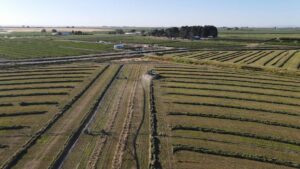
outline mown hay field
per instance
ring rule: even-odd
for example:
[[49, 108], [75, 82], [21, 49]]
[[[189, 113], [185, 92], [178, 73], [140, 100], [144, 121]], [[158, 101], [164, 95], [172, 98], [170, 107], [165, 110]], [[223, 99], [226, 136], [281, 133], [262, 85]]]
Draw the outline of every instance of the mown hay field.
[[163, 168], [247, 168], [300, 168], [300, 136], [299, 131], [300, 127], [299, 123], [300, 115], [299, 107], [300, 91], [299, 78], [286, 76], [281, 76], [268, 73], [247, 71], [236, 71], [233, 69], [223, 69], [205, 66], [175, 65], [158, 65], [154, 70], [160, 74], [160, 79], [154, 80], [154, 95], [157, 112], [157, 133], [160, 144], [159, 160]]
[[100, 76], [109, 69], [109, 65], [103, 64], [90, 63], [88, 64], [83, 63], [81, 64], [77, 64], [59, 65], [26, 67], [15, 69], [2, 70], [0, 73], [0, 98], [1, 102], [0, 117], [0, 142], [1, 148], [0, 150], [1, 166], [5, 165], [13, 156], [23, 149], [26, 144], [32, 139], [42, 130], [48, 126], [53, 120], [70, 108], [71, 104], [75, 100], [77, 100], [88, 85], [95, 77]]
[[180, 59], [185, 59], [187, 60], [204, 62], [228, 65], [234, 65], [247, 67], [248, 66], [262, 68], [282, 70], [281, 69], [287, 70], [298, 71], [300, 68], [300, 54], [298, 50], [247, 50], [245, 51], [205, 51], [189, 52], [180, 54], [170, 55], [168, 56], [174, 57]]

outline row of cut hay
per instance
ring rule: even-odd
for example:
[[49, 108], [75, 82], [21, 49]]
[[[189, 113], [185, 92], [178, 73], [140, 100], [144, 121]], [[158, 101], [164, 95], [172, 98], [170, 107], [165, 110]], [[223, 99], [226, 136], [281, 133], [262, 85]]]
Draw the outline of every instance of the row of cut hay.
[[166, 85], [162, 85], [161, 87], [169, 89], [180, 89], [195, 90], [206, 91], [221, 92], [225, 92], [241, 94], [257, 95], [261, 96], [270, 97], [279, 97], [295, 99], [300, 99], [300, 97], [292, 96], [288, 95], [274, 94], [262, 92], [246, 91], [239, 90], [225, 89], [216, 88], [198, 87], [190, 87], [184, 86]]
[[0, 95], [0, 98], [8, 98], [23, 97], [27, 97], [42, 96], [65, 96], [70, 94], [67, 92], [42, 92], [44, 93], [40, 92], [42, 93], [36, 93], [20, 94], [14, 94]]
[[284, 53], [289, 51], [284, 50], [286, 51], [282, 51], [278, 53], [272, 57], [263, 64], [263, 66], [266, 66], [274, 60], [275, 60], [283, 54]]
[[28, 149], [34, 145], [35, 145], [36, 141], [55, 123], [62, 117], [64, 113], [68, 111], [81, 97], [95, 82], [110, 66], [111, 65], [107, 65], [92, 79], [80, 93], [73, 98], [72, 99], [69, 103], [65, 105], [59, 113], [55, 114], [53, 118], [46, 123], [44, 127], [43, 127], [30, 138], [14, 155], [10, 157], [10, 159], [5, 162], [1, 167], [1, 168], [5, 169], [9, 169], [16, 165], [19, 160], [27, 153]]
[[173, 55], [175, 57], [183, 57], [191, 55], [192, 55], [196, 52], [186, 52], [184, 53]]
[[8, 145], [0, 144], [0, 149], [8, 148], [9, 146]]
[[161, 68], [157, 67], [155, 70], [155, 71], [160, 72], [168, 72], [173, 73], [171, 72], [186, 73], [207, 73], [224, 74], [235, 75], [249, 77], [262, 77], [265, 79], [271, 79], [275, 81], [278, 80], [287, 82], [298, 83], [300, 82], [300, 80], [299, 80], [293, 76], [285, 76], [272, 74], [264, 72], [254, 72], [231, 70], [223, 70], [203, 68], [204, 69], [196, 68], [189, 69], [183, 68], [181, 69], [180, 67], [176, 69], [174, 68]]
[[271, 121], [254, 119], [250, 118], [236, 117], [229, 115], [208, 114], [206, 113], [199, 113], [181, 112], [169, 112], [168, 115], [173, 116], [183, 116], [200, 117], [216, 119], [228, 120], [244, 122], [248, 122], [262, 124], [266, 125], [282, 127], [296, 129], [300, 129], [300, 126], [296, 125], [289, 124], [277, 122]]
[[292, 89], [286, 88], [279, 88], [267, 86], [256, 86], [244, 84], [228, 83], [220, 82], [222, 83], [214, 82], [194, 82], [190, 81], [172, 80], [163, 80], [162, 82], [176, 83], [187, 84], [205, 85], [225, 86], [232, 87], [240, 87], [254, 89], [262, 89], [278, 91], [291, 92], [299, 92], [299, 90]]
[[260, 103], [275, 104], [279, 105], [292, 106], [299, 107], [300, 105], [300, 104], [295, 103], [291, 103], [283, 102], [273, 101], [262, 99], [253, 99], [237, 97], [225, 96], [216, 95], [210, 94], [212, 95], [198, 94], [193, 94], [181, 93], [169, 92], [164, 94], [168, 95], [183, 96], [197, 97], [204, 98], [225, 99], [228, 100], [235, 100], [245, 102], [253, 102]]
[[205, 103], [191, 102], [184, 102], [174, 101], [173, 104], [183, 105], [198, 106], [205, 106], [210, 107], [223, 108], [234, 109], [241, 110], [252, 111], [268, 113], [277, 114], [287, 115], [291, 116], [295, 116], [300, 117], [300, 114], [295, 112], [281, 111], [276, 110], [272, 110], [260, 108], [256, 108], [241, 106], [226, 105], [222, 104]]
[[209, 76], [201, 76], [197, 77], [193, 76], [194, 77], [182, 76], [170, 76], [168, 77], [164, 76], [164, 78], [171, 79], [179, 79], [196, 80], [204, 80], [215, 81], [213, 82], [219, 81], [223, 82], [246, 83], [257, 85], [264, 85], [264, 86], [268, 85], [273, 86], [277, 86], [283, 88], [287, 87], [288, 88], [296, 88], [293, 90], [300, 92], [300, 86], [295, 84], [282, 84], [270, 82], [255, 81], [251, 80], [237, 79], [223, 78], [212, 78], [214, 77], [207, 75]]
[[264, 51], [260, 51], [253, 53], [254, 54], [244, 56], [232, 62], [235, 63], [239, 63], [244, 61], [244, 60], [249, 58], [250, 57], [251, 58], [256, 56], [257, 55], [261, 55], [259, 54], [264, 53]]
[[214, 57], [224, 54], [221, 52], [209, 52], [211, 53], [201, 54], [203, 55], [199, 55], [192, 57], [199, 60], [208, 59], [212, 57]]
[[272, 62], [272, 66], [275, 66], [286, 57], [289, 55], [289, 51], [288, 51], [282, 55], [281, 54], [279, 58], [277, 58], [277, 59], [273, 64]]
[[[160, 73], [160, 72], [169, 73], [167, 72], [172, 73], [176, 73], [174, 72], [179, 73], [228, 73], [226, 72], [219, 71], [213, 70], [215, 71], [208, 70], [196, 69], [192, 70], [178, 69], [156, 69], [154, 70]], [[236, 73], [231, 73], [234, 74], [238, 74]], [[229, 74], [231, 74], [230, 71]]]
[[[264, 51], [260, 53], [251, 57], [247, 58], [246, 59], [241, 61], [241, 63], [247, 64], [245, 63], [251, 62], [251, 60], [256, 59], [258, 57], [263, 56], [271, 52], [266, 52]], [[272, 54], [274, 51], [271, 51]]]
[[59, 103], [57, 102], [52, 102], [49, 101], [45, 102], [22, 102], [18, 104], [21, 106], [32, 106], [47, 105], [59, 105]]
[[47, 86], [43, 87], [27, 87], [11, 88], [2, 88], [1, 87], [0, 92], [15, 91], [20, 91], [35, 90], [42, 90], [57, 89], [73, 89], [76, 87], [74, 86]]
[[173, 69], [177, 69], [192, 70], [199, 70], [199, 67], [192, 66], [191, 68], [191, 66], [187, 67], [189, 66], [175, 65], [177, 66], [173, 65], [158, 65], [160, 66], [155, 66], [155, 69], [153, 70], [160, 69], [167, 69], [165, 70]]
[[55, 81], [42, 81], [28, 82], [10, 83], [0, 83], [0, 86], [12, 86], [27, 85], [45, 84], [52, 84], [67, 83], [80, 83], [84, 81], [82, 80], [59, 80]]
[[216, 52], [201, 52], [199, 53], [198, 53], [195, 55], [190, 56], [189, 58], [199, 58], [208, 56], [218, 53]]
[[210, 60], [214, 60], [218, 61], [223, 59], [226, 58], [230, 57], [234, 56], [232, 57], [239, 55], [245, 54], [248, 52], [244, 52], [243, 51], [239, 52], [236, 52], [225, 55], [220, 56], [216, 57], [210, 58]]
[[187, 145], [173, 145], [173, 153], [175, 153], [181, 151], [188, 151], [198, 153], [214, 155], [219, 156], [235, 158], [239, 159], [243, 159], [267, 163], [284, 166], [295, 168], [300, 168], [300, 164], [294, 162], [281, 160], [279, 159], [266, 157], [264, 156], [252, 154], [240, 153], [227, 151], [214, 149], [210, 149], [203, 147], [195, 147]]
[[36, 69], [38, 70], [24, 70], [8, 71], [0, 71], [0, 74], [9, 74], [24, 73], [38, 73], [47, 72], [45, 73], [50, 72], [76, 72], [89, 71], [93, 71], [96, 69], [48, 69], [50, 70], [46, 69], [40, 70]]
[[14, 105], [11, 103], [0, 103], [0, 107], [10, 107]]
[[12, 78], [6, 79], [8, 78], [2, 79], [0, 77], [0, 82], [4, 82], [17, 81], [24, 81], [29, 80], [27, 81], [34, 80], [45, 80], [60, 79], [82, 79], [88, 77], [86, 76], [62, 76], [56, 75], [58, 76], [49, 76], [33, 77], [28, 77], [22, 78], [24, 77], [16, 78]]
[[192, 53], [189, 55], [183, 56], [186, 58], [195, 58], [199, 56], [199, 55], [210, 54], [210, 52], [204, 51], [202, 52], [196, 52]]
[[197, 57], [196, 59], [200, 60], [203, 59], [208, 59], [222, 56], [228, 53], [229, 52], [214, 52], [216, 53], [211, 52], [214, 53], [207, 56], [202, 56], [201, 58]]
[[261, 52], [262, 51], [258, 51], [256, 52], [252, 52], [244, 54], [236, 55], [237, 56], [232, 56], [225, 58], [224, 58], [218, 61], [224, 62], [229, 61], [231, 61], [237, 58], [246, 56], [249, 57], [250, 57], [257, 54]]
[[271, 141], [281, 143], [293, 145], [300, 146], [300, 142], [295, 140], [289, 140], [285, 138], [270, 136], [256, 135], [258, 134], [240, 132], [234, 131], [230, 131], [221, 129], [213, 128], [201, 127], [189, 126], [175, 125], [177, 126], [172, 126], [171, 129], [173, 131], [192, 131], [208, 133], [219, 134], [226, 135], [243, 137], [261, 140]]
[[26, 77], [39, 76], [43, 76], [50, 75], [48, 76], [64, 75], [90, 75], [93, 73], [87, 72], [57, 72], [53, 73], [29, 73], [21, 74], [23, 73], [14, 74], [4, 75], [0, 75], [0, 78], [13, 77]]
[[166, 75], [185, 76], [195, 76], [200, 77], [204, 76], [215, 77], [222, 77], [235, 78], [242, 79], [255, 80], [259, 80], [275, 82], [290, 83], [294, 84], [296, 83], [300, 83], [300, 81], [294, 80], [286, 80], [278, 78], [263, 77], [259, 77], [255, 76], [256, 77], [245, 75], [235, 74], [231, 74], [219, 72], [208, 72], [210, 71], [204, 72], [206, 71], [200, 72], [192, 72], [174, 71], [160, 71], [158, 72], [162, 75]]
[[29, 126], [15, 125], [13, 126], [0, 126], [0, 131], [3, 130], [20, 130], [26, 128], [31, 128]]
[[225, 61], [234, 59], [242, 56], [251, 54], [254, 52], [237, 52], [231, 55], [225, 55], [224, 57], [220, 58], [217, 59], [217, 61], [221, 62], [225, 62]]
[[42, 115], [47, 113], [47, 111], [31, 111], [29, 112], [22, 112], [6, 113], [0, 113], [0, 117], [12, 117], [23, 116], [38, 115]]
[[52, 66], [42, 67], [38, 67], [38, 69], [49, 69], [47, 70], [52, 69], [88, 69], [95, 68], [99, 68], [103, 65], [86, 65], [86, 66], [84, 65], [80, 66], [82, 65], [75, 66], [71, 66], [63, 65], [61, 66]]
[[157, 128], [158, 128], [157, 119], [157, 111], [155, 102], [154, 91], [154, 87], [153, 80], [151, 80], [150, 85], [150, 157], [149, 168], [152, 169], [160, 169], [162, 168], [159, 157], [160, 149], [160, 141], [158, 137], [158, 133]]
[[289, 61], [300, 51], [295, 51], [295, 52], [291, 54], [291, 55], [286, 58], [287, 59], [283, 61], [278, 67], [281, 68]]
[[264, 58], [269, 55], [275, 52], [276, 51], [269, 51], [271, 52], [266, 52], [263, 54], [259, 55], [254, 58], [253, 58], [252, 62], [250, 59], [247, 63], [247, 64], [251, 64], [255, 63], [263, 58]]

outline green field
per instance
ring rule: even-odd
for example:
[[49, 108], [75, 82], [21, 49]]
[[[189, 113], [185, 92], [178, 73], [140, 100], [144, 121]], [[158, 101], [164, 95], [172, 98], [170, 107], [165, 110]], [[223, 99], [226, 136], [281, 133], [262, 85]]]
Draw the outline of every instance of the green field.
[[6, 38], [0, 38], [0, 59], [20, 59], [37, 58], [50, 57], [69, 56], [73, 56], [90, 54], [94, 54], [113, 51], [113, 45], [101, 44], [92, 43], [64, 41], [56, 38], [48, 38], [44, 37], [32, 38], [33, 37], [27, 38], [21, 38], [10, 39]]

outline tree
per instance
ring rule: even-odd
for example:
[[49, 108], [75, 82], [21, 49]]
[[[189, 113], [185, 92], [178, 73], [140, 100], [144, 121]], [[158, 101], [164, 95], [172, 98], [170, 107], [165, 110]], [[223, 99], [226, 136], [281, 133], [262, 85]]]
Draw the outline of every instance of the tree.
[[75, 31], [73, 29], [71, 33], [74, 35], [82, 35], [85, 34], [81, 31]]
[[148, 33], [152, 36], [158, 36], [159, 37], [167, 35], [166, 34], [164, 29], [155, 29], [149, 32], [151, 33]]
[[120, 29], [117, 29], [115, 30], [116, 34], [124, 34], [125, 33], [124, 30]]
[[47, 32], [46, 29], [42, 29], [41, 31], [42, 33], [46, 33]]
[[202, 37], [206, 38], [208, 37], [212, 37], [214, 38], [218, 37], [218, 31], [216, 27], [214, 26], [204, 26], [202, 34]]
[[173, 38], [180, 37], [184, 39], [194, 39], [195, 37], [202, 38], [200, 37], [206, 38], [211, 37], [215, 38], [218, 37], [218, 29], [214, 26], [203, 26], [205, 27], [199, 26], [182, 26], [181, 28], [175, 27], [164, 29], [154, 29], [149, 32], [149, 35], [152, 36], [156, 36], [160, 37], [164, 36], [166, 37]]
[[135, 33], [136, 31], [137, 30], [133, 29], [129, 31], [132, 33]]
[[147, 35], [145, 33], [147, 32], [145, 30], [141, 30], [141, 35], [143, 36]]
[[190, 27], [186, 26], [182, 26], [180, 29], [180, 33], [179, 33], [181, 38], [186, 39], [188, 39], [190, 36]]
[[165, 33], [167, 37], [171, 38], [175, 38], [179, 37], [179, 28], [175, 27], [171, 27], [173, 28], [169, 28], [165, 30]]
[[52, 29], [52, 33], [56, 33], [58, 31], [56, 29]]

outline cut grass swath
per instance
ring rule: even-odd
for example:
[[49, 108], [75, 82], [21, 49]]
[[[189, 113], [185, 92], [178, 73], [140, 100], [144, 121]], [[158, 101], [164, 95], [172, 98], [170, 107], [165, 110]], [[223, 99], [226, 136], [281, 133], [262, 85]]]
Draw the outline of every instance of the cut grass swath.
[[266, 157], [264, 156], [251, 154], [241, 153], [226, 151], [222, 150], [210, 149], [203, 147], [195, 147], [187, 145], [182, 145], [178, 144], [180, 145], [173, 145], [173, 153], [175, 153], [181, 151], [187, 151], [205, 154], [217, 155], [218, 156], [229, 157], [234, 158], [243, 159], [261, 162], [266, 163], [274, 164], [284, 166], [295, 168], [300, 168], [300, 164], [289, 161], [284, 161], [279, 159]]
[[59, 103], [57, 102], [22, 102], [21, 101], [20, 106], [32, 106], [47, 105], [59, 105]]
[[290, 140], [283, 138], [271, 136], [267, 136], [259, 135], [251, 133], [247, 133], [234, 131], [230, 131], [221, 129], [211, 128], [204, 127], [186, 126], [177, 125], [170, 128], [173, 131], [179, 130], [184, 131], [194, 131], [199, 132], [210, 133], [226, 135], [236, 136], [249, 138], [263, 140], [270, 141], [287, 144], [293, 145], [300, 146], [300, 142], [295, 140]]
[[163, 80], [163, 82], [171, 82], [175, 83], [190, 84], [208, 85], [222, 86], [235, 87], [242, 87], [255, 89], [259, 89], [274, 90], [278, 91], [295, 92], [300, 92], [300, 90], [290, 89], [284, 88], [286, 89], [281, 88], [269, 87], [259, 86], [255, 86], [243, 84], [229, 83], [224, 83], [208, 82], [194, 82], [188, 81], [172, 80]]
[[184, 96], [199, 97], [206, 98], [210, 98], [227, 99], [231, 100], [248, 101], [262, 103], [276, 104], [281, 105], [295, 106], [298, 107], [300, 106], [300, 104], [294, 103], [288, 103], [282, 102], [272, 101], [257, 99], [253, 99], [243, 98], [235, 97], [225, 96], [213, 95], [197, 94], [178, 93], [172, 92], [167, 92], [169, 93], [164, 93], [168, 95]]
[[217, 89], [213, 88], [199, 87], [190, 87], [178, 86], [166, 85], [162, 85], [161, 87], [169, 89], [179, 89], [196, 90], [210, 91], [219, 92], [229, 92], [233, 93], [246, 94], [257, 95], [271, 97], [280, 97], [296, 99], [300, 99], [300, 97], [286, 95], [282, 95], [266, 93], [250, 91], [233, 90], [227, 89]]
[[167, 114], [171, 116], [183, 116], [200, 117], [217, 119], [230, 120], [235, 121], [248, 122], [261, 124], [273, 126], [283, 127], [296, 129], [300, 129], [300, 126], [289, 124], [282, 123], [269, 121], [264, 120], [260, 120], [247, 118], [239, 117], [235, 117], [228, 115], [209, 114], [207, 113], [199, 113], [181, 112], [171, 112]]
[[296, 116], [300, 117], [300, 115], [299, 113], [295, 113], [283, 111], [271, 110], [264, 109], [258, 108], [254, 108], [238, 106], [226, 105], [219, 104], [203, 103], [187, 102], [171, 102], [174, 104], [185, 105], [200, 106], [217, 107], [225, 108], [236, 109], [242, 110], [255, 111], [268, 113], [281, 114], [285, 115]]
[[0, 117], [12, 117], [23, 116], [38, 115], [42, 115], [47, 113], [47, 111], [33, 111], [31, 112], [23, 112], [7, 113], [0, 113]]
[[47, 93], [36, 93], [22, 94], [18, 94], [4, 95], [0, 95], [0, 98], [9, 98], [22, 97], [26, 97], [41, 96], [65, 96], [70, 94], [66, 92], [49, 92]]
[[84, 81], [82, 80], [61, 80], [59, 81], [48, 81], [28, 82], [12, 83], [1, 83], [0, 86], [11, 86], [22, 85], [26, 85], [41, 84], [49, 84], [64, 83], [79, 83]]

